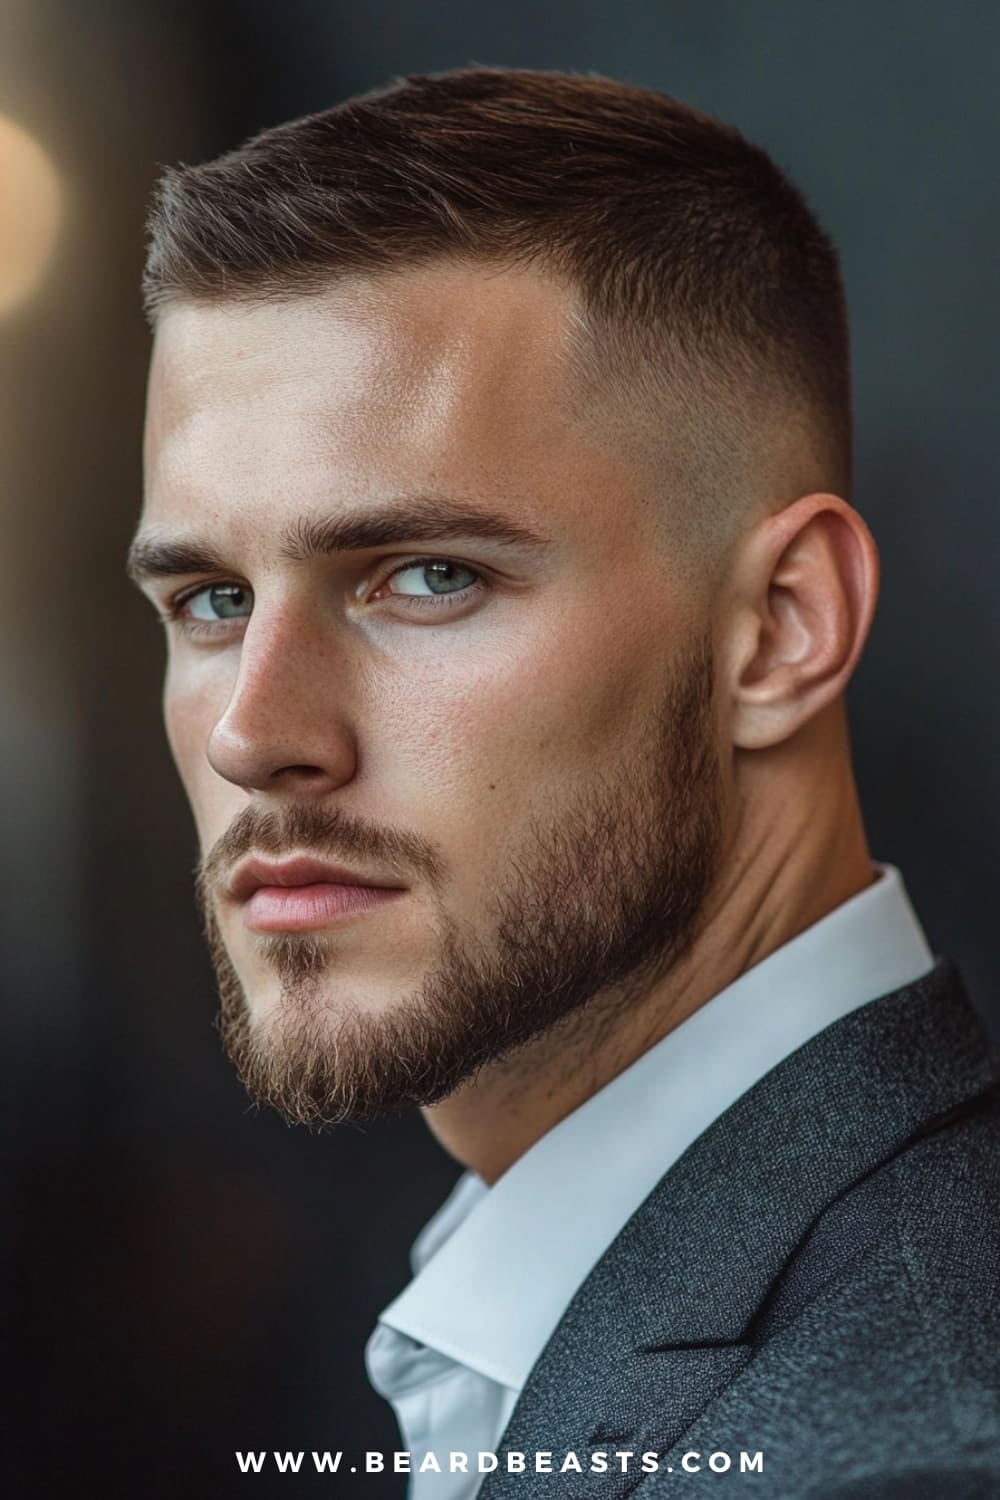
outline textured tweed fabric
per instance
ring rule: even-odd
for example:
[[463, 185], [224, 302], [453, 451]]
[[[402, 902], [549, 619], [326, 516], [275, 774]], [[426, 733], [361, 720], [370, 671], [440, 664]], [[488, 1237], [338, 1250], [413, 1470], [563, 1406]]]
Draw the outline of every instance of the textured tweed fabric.
[[[480, 1500], [665, 1500], [758, 1495], [784, 1500], [1000, 1500], [1000, 1063], [952, 961], [942, 957], [929, 975], [846, 1016], [787, 1058], [722, 1115], [662, 1178], [579, 1288], [529, 1377], [499, 1446], [500, 1465], [483, 1481]], [[510, 1451], [527, 1454], [527, 1472], [507, 1472]], [[763, 1455], [758, 1470], [740, 1472], [741, 1452]], [[538, 1451], [551, 1451], [553, 1472], [533, 1472]], [[583, 1471], [559, 1472], [565, 1453], [574, 1453]], [[607, 1472], [592, 1472], [594, 1452], [607, 1453]], [[639, 1455], [655, 1452], [657, 1468], [644, 1473]]]

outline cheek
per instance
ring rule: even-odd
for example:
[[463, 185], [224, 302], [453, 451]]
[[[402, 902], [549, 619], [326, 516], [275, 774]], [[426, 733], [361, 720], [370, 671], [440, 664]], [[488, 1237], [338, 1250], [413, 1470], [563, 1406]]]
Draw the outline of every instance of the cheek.
[[162, 700], [166, 736], [176, 768], [191, 807], [203, 846], [217, 836], [232, 815], [232, 806], [241, 806], [246, 796], [236, 788], [228, 785], [212, 771], [207, 759], [207, 747], [210, 735], [224, 707], [225, 700], [220, 704], [219, 685], [206, 680], [196, 681], [168, 665]]
[[483, 840], [501, 838], [531, 811], [542, 811], [571, 794], [574, 781], [589, 781], [598, 769], [610, 774], [647, 720], [661, 689], [664, 668], [644, 644], [620, 628], [595, 629], [593, 618], [564, 617], [537, 622], [532, 633], [512, 634], [482, 651], [441, 649], [419, 662], [410, 660], [408, 673], [387, 690], [381, 704], [379, 740], [401, 814], [431, 815], [456, 830]]
[[162, 699], [163, 715], [167, 740], [177, 768], [185, 787], [189, 789], [198, 758], [204, 758], [205, 748], [211, 729], [208, 719], [210, 708], [209, 696], [204, 687], [198, 688], [170, 662], [166, 672]]

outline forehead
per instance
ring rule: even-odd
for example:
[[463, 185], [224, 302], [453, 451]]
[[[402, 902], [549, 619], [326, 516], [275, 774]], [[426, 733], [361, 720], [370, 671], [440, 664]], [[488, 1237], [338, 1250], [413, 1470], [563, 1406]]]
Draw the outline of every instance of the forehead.
[[146, 428], [146, 515], [155, 522], [166, 508], [204, 512], [227, 501], [302, 509], [401, 484], [540, 499], [564, 498], [582, 482], [588, 490], [596, 466], [608, 483], [610, 463], [569, 415], [571, 302], [567, 291], [535, 272], [439, 265], [373, 278], [343, 278], [321, 293], [269, 303], [181, 303], [163, 312], [154, 343]]

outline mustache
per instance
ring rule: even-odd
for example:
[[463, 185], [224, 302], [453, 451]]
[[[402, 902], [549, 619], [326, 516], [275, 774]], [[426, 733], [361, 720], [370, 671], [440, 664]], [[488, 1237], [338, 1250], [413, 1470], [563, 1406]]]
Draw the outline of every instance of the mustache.
[[249, 854], [266, 854], [277, 858], [303, 851], [339, 863], [357, 862], [403, 880], [419, 875], [435, 888], [441, 885], [445, 869], [438, 853], [425, 839], [409, 831], [382, 829], [339, 810], [295, 802], [277, 809], [264, 809], [250, 804], [242, 810], [206, 854], [199, 859], [194, 878], [203, 897], [224, 881], [235, 864]]

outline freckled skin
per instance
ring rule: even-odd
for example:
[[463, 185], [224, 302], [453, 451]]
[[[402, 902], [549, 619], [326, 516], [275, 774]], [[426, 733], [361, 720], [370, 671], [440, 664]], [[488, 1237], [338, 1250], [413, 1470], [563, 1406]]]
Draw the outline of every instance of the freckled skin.
[[[206, 855], [246, 808], [316, 802], [379, 829], [410, 833], [434, 848], [443, 872], [437, 890], [418, 878], [390, 912], [338, 928], [329, 944], [340, 1006], [374, 1017], [389, 1011], [440, 963], [444, 923], [489, 946], [491, 897], [530, 843], [533, 826], [555, 823], [596, 780], [613, 784], [621, 762], [641, 763], [651, 721], [692, 641], [714, 631], [721, 665], [717, 709], [724, 878], [706, 905], [705, 939], [606, 1039], [599, 1057], [540, 1046], [428, 1111], [428, 1121], [450, 1151], [489, 1177], [731, 978], [870, 879], [839, 697], [868, 629], [876, 584], [875, 548], [860, 519], [835, 497], [813, 496], [779, 519], [763, 518], [714, 596], [666, 545], [649, 478], [590, 436], [574, 410], [567, 362], [569, 293], [539, 274], [440, 263], [376, 278], [346, 277], [320, 294], [267, 304], [179, 303], [161, 314], [149, 377], [143, 526], [207, 537], [227, 562], [225, 578], [253, 589], [252, 615], [207, 643], [170, 626], [164, 705], [167, 733]], [[430, 492], [505, 512], [551, 540], [543, 550], [514, 552], [484, 539], [387, 547], [303, 561], [286, 561], [277, 545], [285, 525], [301, 517], [319, 520]], [[444, 557], [483, 573], [486, 591], [439, 614], [385, 590], [391, 569], [411, 557]], [[220, 934], [257, 1023], [280, 1004], [279, 982], [236, 912], [219, 908]], [[172, 590], [217, 578], [146, 585], [159, 606]], [[828, 610], [847, 588], [855, 604]], [[826, 654], [812, 671], [812, 638]]]
[[[561, 415], [563, 333], [560, 298], [534, 279], [435, 271], [394, 277], [391, 286], [355, 284], [279, 307], [182, 306], [168, 312], [157, 335], [149, 394], [146, 524], [205, 527], [255, 592], [253, 618], [241, 640], [207, 651], [174, 637], [164, 698], [168, 735], [206, 849], [224, 831], [255, 787], [269, 795], [304, 791], [288, 767], [317, 765], [325, 775], [310, 791], [380, 825], [414, 829], [432, 841], [447, 863], [449, 911], [475, 926], [507, 849], [521, 845], [530, 815], [559, 804], [577, 777], [617, 765], [623, 744], [664, 690], [671, 654], [649, 649], [654, 634], [665, 642], [688, 631], [692, 603], [672, 587], [633, 478], [587, 446], [585, 435]], [[512, 575], [478, 610], [443, 613], [439, 624], [395, 601], [359, 608], [350, 591], [386, 557], [283, 564], [273, 556], [281, 524], [299, 515], [320, 517], [387, 496], [430, 491], [467, 496], [516, 514], [554, 540], [542, 559], [512, 560], [493, 544], [473, 540], [444, 552]], [[371, 939], [360, 929], [340, 939], [356, 947], [353, 978], [361, 1004], [381, 1008], [434, 957], [435, 932], [418, 908]], [[224, 934], [238, 963], [245, 937], [236, 923]], [[262, 973], [251, 1000], [262, 1006], [273, 987]]]

